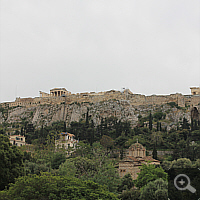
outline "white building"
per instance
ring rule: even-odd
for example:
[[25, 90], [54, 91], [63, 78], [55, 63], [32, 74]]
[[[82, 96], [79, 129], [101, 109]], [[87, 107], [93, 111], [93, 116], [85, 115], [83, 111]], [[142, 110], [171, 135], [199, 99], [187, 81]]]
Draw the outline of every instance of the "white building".
[[10, 142], [12, 145], [21, 146], [26, 145], [25, 141], [25, 137], [20, 135], [11, 135], [9, 138]]
[[75, 135], [68, 133], [62, 132], [60, 135], [60, 139], [56, 140], [55, 141], [55, 147], [56, 149], [61, 148], [63, 148], [67, 150], [71, 147], [73, 149], [75, 149], [78, 142], [78, 140], [74, 139], [75, 137]]

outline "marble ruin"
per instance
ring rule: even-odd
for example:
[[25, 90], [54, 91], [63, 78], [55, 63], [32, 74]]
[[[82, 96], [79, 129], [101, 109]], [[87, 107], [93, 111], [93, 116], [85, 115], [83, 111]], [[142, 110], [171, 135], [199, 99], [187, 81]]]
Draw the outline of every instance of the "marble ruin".
[[179, 93], [167, 95], [155, 95], [147, 96], [140, 94], [136, 94], [132, 93], [129, 89], [125, 89], [121, 91], [112, 90], [103, 92], [91, 92], [79, 93], [73, 94], [64, 88], [55, 88], [50, 90], [50, 93], [40, 91], [40, 97], [28, 98], [23, 98], [17, 97], [14, 102], [5, 102], [0, 104], [3, 107], [15, 107], [19, 106], [24, 107], [30, 107], [38, 105], [53, 104], [60, 104], [64, 103], [67, 104], [88, 102], [89, 103], [94, 103], [111, 100], [129, 101], [132, 106], [145, 105], [159, 105], [174, 102], [180, 107], [191, 106], [200, 106], [200, 87], [191, 87], [191, 95], [183, 95]]

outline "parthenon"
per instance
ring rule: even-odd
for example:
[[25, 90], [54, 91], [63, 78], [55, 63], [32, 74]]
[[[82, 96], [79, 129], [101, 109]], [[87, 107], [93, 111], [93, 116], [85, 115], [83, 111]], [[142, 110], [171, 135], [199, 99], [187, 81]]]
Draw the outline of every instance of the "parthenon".
[[71, 93], [69, 92], [64, 88], [53, 88], [55, 89], [51, 89], [50, 92], [51, 96], [56, 96], [56, 97], [64, 95], [67, 95]]
[[53, 97], [51, 96], [56, 97], [57, 97], [69, 95], [72, 93], [68, 91], [64, 88], [54, 88], [50, 90], [50, 94], [49, 94], [45, 92], [40, 91], [40, 97]]

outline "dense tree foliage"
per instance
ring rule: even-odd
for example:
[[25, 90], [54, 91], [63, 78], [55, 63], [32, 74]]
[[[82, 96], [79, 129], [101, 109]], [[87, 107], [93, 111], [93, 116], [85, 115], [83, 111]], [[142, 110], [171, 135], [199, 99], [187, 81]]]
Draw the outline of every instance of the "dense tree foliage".
[[58, 169], [61, 163], [65, 162], [66, 158], [66, 155], [62, 152], [56, 152], [53, 156], [51, 162], [51, 168], [54, 169]]
[[10, 186], [9, 190], [5, 190], [0, 192], [0, 199], [9, 200], [14, 200], [25, 199], [23, 200], [36, 199], [40, 200], [43, 199], [50, 199], [59, 200], [63, 199], [70, 200], [80, 199], [95, 200], [93, 199], [117, 200], [116, 195], [107, 191], [105, 187], [99, 185], [91, 181], [81, 181], [80, 179], [61, 176], [55, 176], [49, 173], [43, 173], [40, 175], [30, 175], [21, 177], [17, 179], [15, 183]]
[[[67, 159], [62, 165], [60, 165], [58, 173], [62, 175], [69, 175], [69, 170], [70, 174], [80, 179], [85, 180], [91, 180], [101, 185], [105, 185], [109, 191], [116, 193], [117, 193], [117, 188], [120, 181], [120, 179], [117, 171], [115, 167], [115, 163], [110, 159], [109, 160], [109, 155], [107, 151], [107, 149], [105, 149], [98, 143], [94, 143], [86, 155], [82, 156], [82, 151], [80, 155], [76, 154], [76, 157]], [[80, 152], [80, 149], [77, 151]], [[81, 146], [84, 147], [84, 145]]]
[[15, 146], [11, 146], [10, 142], [7, 136], [1, 135], [0, 136], [0, 190], [4, 189], [8, 184], [14, 182], [14, 179], [23, 174], [23, 162], [22, 164], [23, 153]]
[[[88, 143], [91, 147], [94, 142], [99, 141], [104, 145], [107, 145], [109, 149], [114, 147], [120, 149], [122, 152], [124, 148], [128, 148], [130, 144], [129, 140], [136, 138], [138, 138], [140, 143], [142, 143], [148, 149], [153, 149], [156, 143], [156, 150], [162, 149], [179, 151], [179, 149], [183, 149], [182, 154], [174, 155], [173, 159], [176, 159], [180, 157], [187, 157], [191, 159], [191, 153], [186, 153], [193, 149], [188, 145], [193, 141], [199, 144], [200, 138], [200, 131], [198, 123], [195, 130], [190, 130], [191, 126], [185, 117], [176, 129], [172, 129], [167, 132], [165, 126], [164, 128], [162, 124], [165, 119], [166, 113], [158, 111], [153, 114], [150, 113], [149, 116], [143, 117], [140, 114], [138, 117], [138, 126], [131, 128], [130, 122], [126, 121], [123, 122], [115, 117], [102, 118], [100, 124], [95, 126], [93, 121], [90, 116], [88, 110], [84, 118], [77, 122], [73, 122], [66, 128], [65, 122], [60, 121], [52, 123], [52, 126], [42, 126], [40, 129], [28, 128], [28, 123], [24, 122], [23, 133], [26, 137], [26, 141], [29, 143], [38, 143], [46, 146], [48, 138], [52, 139], [58, 139], [60, 132], [65, 131], [72, 133], [77, 137], [75, 138]], [[145, 127], [143, 123], [149, 120], [149, 127]], [[188, 144], [184, 144], [184, 148], [182, 148], [181, 140], [185, 141]], [[197, 158], [194, 156], [193, 161]], [[192, 155], [196, 155], [195, 153]]]
[[134, 184], [133, 180], [130, 174], [126, 174], [122, 179], [120, 185], [118, 187], [118, 191], [121, 192], [124, 190], [131, 190], [129, 189], [133, 188]]
[[[24, 149], [24, 154], [20, 153], [19, 148], [10, 146], [6, 132], [8, 124], [3, 123], [0, 127], [1, 140], [0, 141], [0, 154], [1, 158], [0, 167], [0, 183], [2, 189], [10, 183], [14, 182], [14, 178], [18, 177], [23, 171], [26, 176], [18, 179], [16, 183], [11, 186], [9, 190], [3, 191], [0, 194], [3, 199], [28, 199], [28, 193], [33, 194], [34, 199], [100, 199], [116, 199], [116, 194], [121, 200], [129, 199], [133, 200], [146, 199], [166, 199], [166, 183], [167, 175], [165, 172], [172, 167], [177, 168], [200, 167], [200, 123], [196, 120], [192, 118], [191, 123], [184, 117], [180, 119], [169, 131], [165, 126], [167, 119], [166, 114], [159, 110], [149, 112], [147, 116], [139, 114], [137, 125], [133, 128], [129, 121], [123, 121], [115, 117], [101, 118], [99, 125], [95, 125], [88, 110], [80, 121], [71, 123], [67, 128], [64, 121], [55, 122], [48, 126], [42, 125], [37, 129], [30, 123], [23, 119], [21, 125], [12, 123], [11, 127], [18, 128], [14, 133], [24, 135], [27, 143], [32, 144], [33, 148], [28, 154]], [[123, 178], [119, 178], [117, 168], [119, 160], [124, 158], [126, 149], [138, 141], [149, 150], [153, 150], [153, 158], [160, 159], [162, 168], [151, 165], [143, 165], [137, 179], [133, 181], [130, 174], [125, 175]], [[77, 148], [70, 157], [64, 149], [55, 149], [55, 139], [59, 139], [59, 136], [62, 131], [73, 133], [79, 141]], [[174, 151], [172, 155], [159, 156], [158, 150], [169, 150]], [[173, 108], [182, 109], [174, 101], [168, 104]], [[40, 181], [45, 184], [42, 191], [42, 186], [36, 193]], [[76, 196], [69, 196], [70, 190]], [[58, 185], [67, 187], [62, 190]], [[64, 176], [71, 185], [64, 181]], [[102, 196], [101, 191], [104, 191], [106, 196]], [[46, 184], [49, 179], [49, 186]], [[31, 186], [28, 181], [33, 184]], [[88, 195], [87, 198], [83, 195]], [[3, 110], [5, 115], [7, 113]]]
[[146, 166], [144, 163], [140, 169], [141, 170], [139, 174], [138, 175], [137, 179], [136, 184], [137, 187], [141, 188], [148, 184], [148, 183], [157, 179], [161, 178], [166, 181], [167, 181], [167, 173], [165, 172], [164, 171], [161, 167], [156, 167], [156, 166], [151, 164], [147, 164]]
[[122, 200], [140, 200], [140, 190], [136, 189], [132, 188], [134, 189], [126, 190], [124, 190], [120, 195], [119, 193], [119, 198]]
[[168, 198], [168, 194], [167, 181], [164, 181], [164, 180], [160, 178], [161, 179], [157, 179], [154, 181], [150, 181], [152, 182], [147, 183], [147, 185], [142, 189], [140, 199], [143, 200], [167, 200]]

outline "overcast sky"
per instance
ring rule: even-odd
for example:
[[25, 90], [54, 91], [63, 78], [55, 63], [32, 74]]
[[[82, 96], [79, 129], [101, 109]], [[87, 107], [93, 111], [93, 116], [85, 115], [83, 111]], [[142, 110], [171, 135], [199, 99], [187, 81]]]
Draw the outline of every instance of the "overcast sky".
[[0, 98], [0, 102], [14, 101], [16, 97], [30, 97], [39, 96], [39, 90], [46, 92], [55, 87], [64, 87], [73, 93], [91, 91], [105, 91], [113, 89], [129, 88], [133, 93], [149, 95], [156, 94], [168, 94], [175, 93], [190, 94], [190, 86], [199, 86], [200, 82], [200, 0], [194, 0], [80, 0], [0, 0]]

